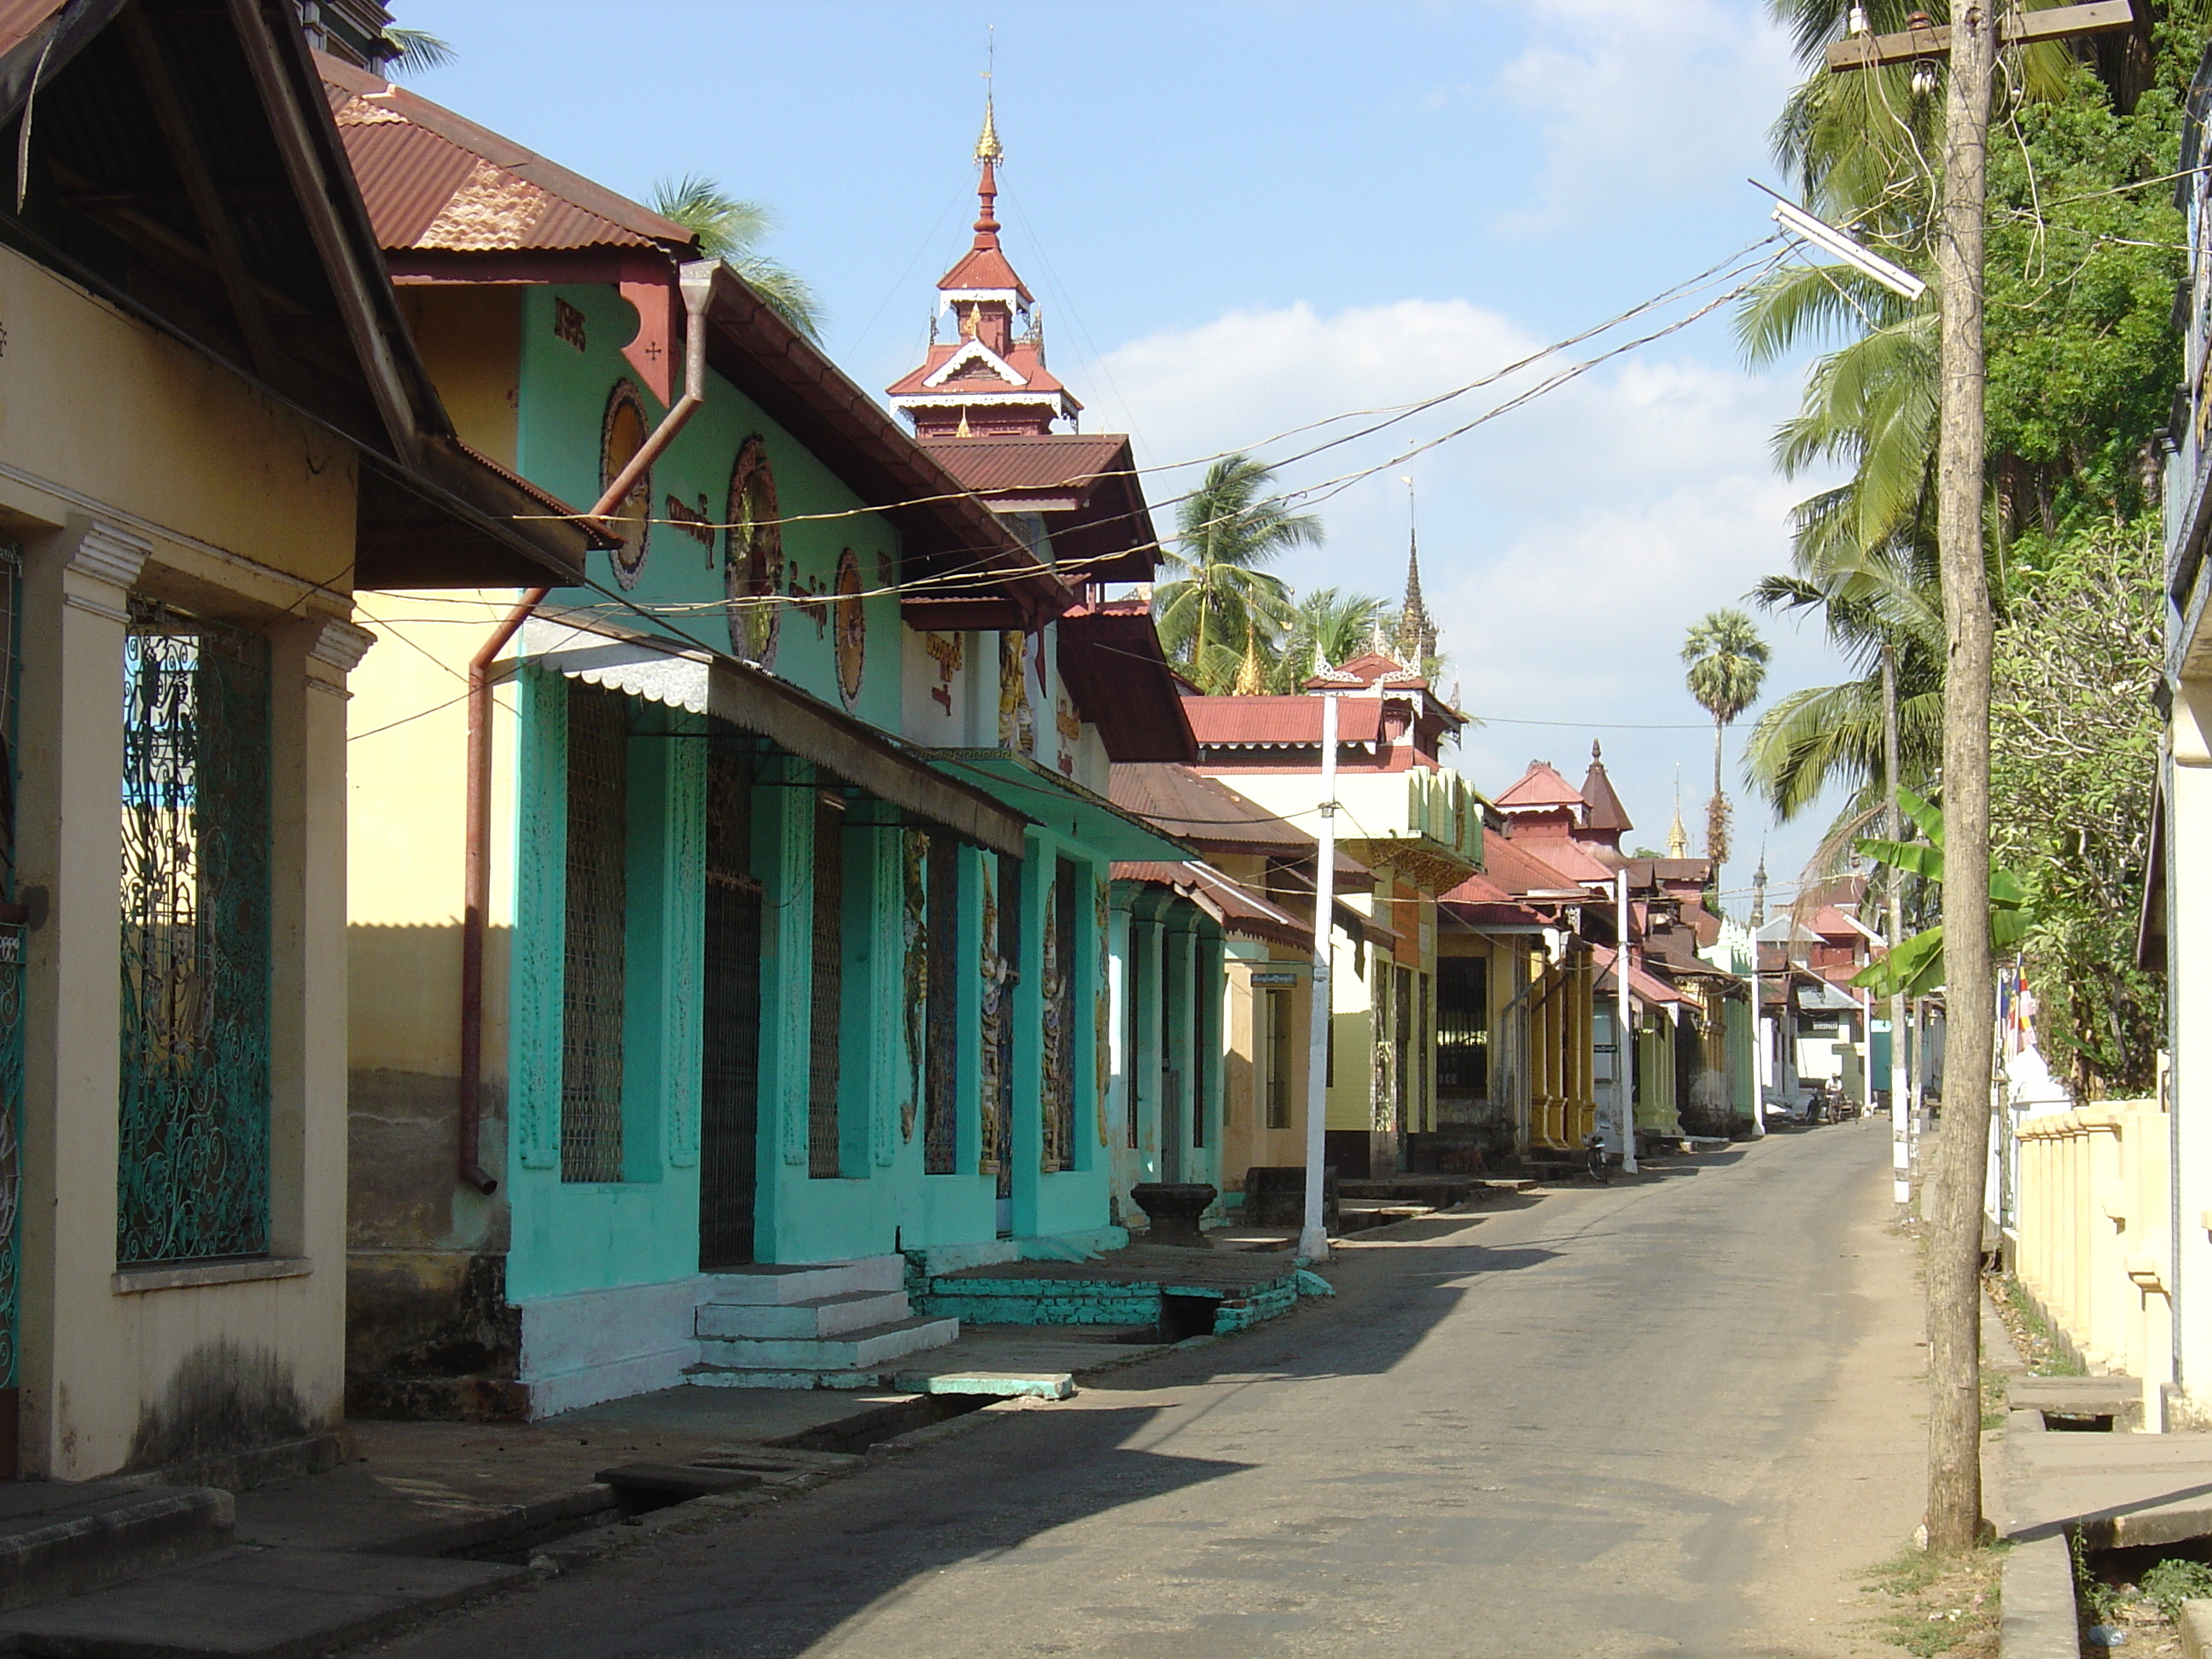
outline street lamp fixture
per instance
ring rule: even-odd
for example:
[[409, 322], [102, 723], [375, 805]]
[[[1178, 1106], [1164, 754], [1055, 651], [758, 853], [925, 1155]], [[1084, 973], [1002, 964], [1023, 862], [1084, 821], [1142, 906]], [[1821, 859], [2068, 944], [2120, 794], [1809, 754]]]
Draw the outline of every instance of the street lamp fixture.
[[1789, 234], [1829, 253], [1909, 301], [1917, 301], [1928, 290], [1926, 282], [1870, 251], [1844, 233], [1753, 179], [1752, 184], [1776, 199], [1771, 218]]

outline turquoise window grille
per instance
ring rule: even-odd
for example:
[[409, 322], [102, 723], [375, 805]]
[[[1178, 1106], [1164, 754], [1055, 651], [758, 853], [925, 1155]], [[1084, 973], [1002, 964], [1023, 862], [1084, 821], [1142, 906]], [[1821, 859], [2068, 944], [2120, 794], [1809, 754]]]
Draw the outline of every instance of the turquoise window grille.
[[148, 1263], [264, 1254], [270, 1246], [270, 691], [268, 643], [257, 636], [145, 602], [134, 601], [125, 647], [118, 1263]]
[[626, 973], [628, 774], [628, 699], [619, 692], [572, 684], [568, 699], [567, 881], [564, 938], [561, 1162], [564, 1182], [615, 1182], [623, 1179], [624, 1145], [623, 1109]]

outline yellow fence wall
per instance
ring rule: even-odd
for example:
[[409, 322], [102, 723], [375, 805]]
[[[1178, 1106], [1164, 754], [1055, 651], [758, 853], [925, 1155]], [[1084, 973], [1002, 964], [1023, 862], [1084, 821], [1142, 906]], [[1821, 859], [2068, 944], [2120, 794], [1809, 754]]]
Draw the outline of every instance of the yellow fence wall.
[[2117, 1102], [2027, 1120], [2019, 1127], [2014, 1272], [2078, 1357], [2094, 1369], [2154, 1379], [2168, 1374], [2171, 1328], [2165, 1273], [2168, 1206], [2168, 1119], [2154, 1102]]

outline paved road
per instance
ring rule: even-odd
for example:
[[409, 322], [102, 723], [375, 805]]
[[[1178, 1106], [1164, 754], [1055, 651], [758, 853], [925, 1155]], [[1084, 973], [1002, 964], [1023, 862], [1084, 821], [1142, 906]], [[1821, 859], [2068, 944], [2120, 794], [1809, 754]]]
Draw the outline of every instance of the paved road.
[[1773, 1139], [1689, 1171], [1548, 1194], [1522, 1209], [1401, 1228], [1426, 1237], [1355, 1247], [1334, 1268], [1341, 1296], [1253, 1333], [1112, 1374], [1071, 1404], [1000, 1416], [937, 1446], [746, 1519], [619, 1557], [411, 1633], [382, 1650], [408, 1659], [619, 1659], [629, 1656], [837, 1656], [839, 1659], [979, 1659], [1054, 1654], [1157, 1659], [1492, 1656], [1834, 1656], [1881, 1651], [1851, 1629], [1867, 1612], [1855, 1570], [1896, 1549], [1918, 1520], [1921, 1452], [1918, 1325], [1907, 1243], [1886, 1230], [1887, 1135], [1865, 1123]]

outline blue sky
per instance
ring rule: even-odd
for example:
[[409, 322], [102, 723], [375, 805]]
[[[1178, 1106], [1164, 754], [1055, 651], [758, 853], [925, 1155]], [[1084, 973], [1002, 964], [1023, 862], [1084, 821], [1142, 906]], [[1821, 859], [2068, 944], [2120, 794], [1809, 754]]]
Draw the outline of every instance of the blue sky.
[[[987, 32], [995, 23], [1006, 247], [1043, 304], [1052, 364], [1088, 405], [1085, 428], [1130, 430], [1147, 466], [1252, 445], [1305, 419], [1399, 403], [1469, 381], [1714, 264], [1770, 229], [1747, 174], [1771, 179], [1765, 131], [1793, 75], [1779, 35], [1743, 0], [1525, 0], [1522, 4], [1116, 0], [1115, 4], [603, 0], [396, 0], [399, 20], [448, 39], [459, 62], [411, 82], [418, 91], [614, 187], [642, 198], [656, 179], [696, 169], [772, 206], [781, 226], [769, 251], [807, 276], [826, 302], [830, 351], [864, 386], [879, 388], [918, 361], [934, 281], [969, 238]], [[1285, 470], [1292, 486], [1375, 468], [1321, 505], [1329, 539], [1282, 567], [1291, 581], [1396, 594], [1403, 583], [1407, 473], [1419, 483], [1424, 574], [1464, 706], [1489, 722], [1464, 742], [1461, 769], [1494, 793], [1540, 755], [1578, 779], [1595, 736], [1645, 843], [1662, 845], [1678, 766], [1694, 839], [1711, 771], [1710, 732], [1682, 688], [1677, 649], [1688, 623], [1786, 562], [1786, 507], [1820, 482], [1776, 479], [1765, 441], [1796, 400], [1796, 369], [1756, 377], [1741, 368], [1723, 312], [1403, 465], [1394, 456], [1486, 407], [1482, 398]], [[1730, 888], [1741, 887], [1763, 835], [1777, 875], [1796, 872], [1820, 823], [1775, 827], [1741, 799]], [[1775, 692], [1836, 678], [1817, 641], [1775, 622]], [[1170, 470], [1147, 481], [1156, 501], [1185, 487]]]

